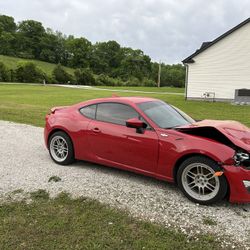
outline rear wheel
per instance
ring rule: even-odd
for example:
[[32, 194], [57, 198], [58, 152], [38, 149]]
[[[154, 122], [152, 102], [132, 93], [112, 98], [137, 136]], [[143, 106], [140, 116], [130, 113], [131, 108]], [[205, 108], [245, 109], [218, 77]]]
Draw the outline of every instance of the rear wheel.
[[51, 158], [57, 163], [61, 165], [67, 165], [71, 164], [74, 160], [74, 151], [72, 142], [69, 136], [65, 133], [61, 131], [58, 131], [51, 135], [50, 139], [49, 140], [49, 150]]
[[221, 171], [221, 170], [218, 164], [212, 160], [208, 158], [200, 156], [196, 156], [187, 159], [183, 162], [178, 170], [177, 175], [177, 181], [180, 188], [185, 195], [191, 200], [197, 203], [205, 205], [211, 204], [223, 199], [227, 192], [227, 183], [226, 179], [224, 175], [216, 176], [214, 172]]

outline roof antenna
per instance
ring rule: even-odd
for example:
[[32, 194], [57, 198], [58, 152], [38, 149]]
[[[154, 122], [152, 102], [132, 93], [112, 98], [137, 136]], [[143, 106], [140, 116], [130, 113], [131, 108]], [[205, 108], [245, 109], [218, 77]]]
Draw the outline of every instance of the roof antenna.
[[114, 93], [113, 92], [112, 97], [120, 97], [120, 96]]

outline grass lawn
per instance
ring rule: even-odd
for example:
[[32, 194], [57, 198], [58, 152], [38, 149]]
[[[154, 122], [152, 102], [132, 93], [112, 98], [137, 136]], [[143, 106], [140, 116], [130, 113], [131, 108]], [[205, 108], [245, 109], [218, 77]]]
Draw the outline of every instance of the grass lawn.
[[198, 240], [193, 239], [189, 239], [182, 233], [151, 223], [137, 220], [129, 216], [126, 212], [115, 209], [85, 198], [71, 199], [67, 194], [63, 193], [54, 199], [49, 199], [48, 195], [44, 190], [40, 190], [31, 194], [33, 201], [30, 205], [23, 202], [16, 202], [0, 205], [0, 243], [1, 249], [92, 249], [126, 249], [130, 250], [135, 249], [143, 249], [147, 250], [156, 249], [219, 249], [219, 245], [213, 237], [208, 235], [199, 235]]
[[[93, 98], [104, 97], [108, 97], [112, 96], [112, 93], [108, 91], [84, 89], [75, 89], [52, 86], [10, 85], [0, 84], [0, 120], [8, 120], [16, 122], [31, 124], [37, 126], [44, 126], [44, 118], [49, 109], [54, 106], [58, 106], [69, 105]], [[196, 119], [226, 119], [239, 121], [250, 127], [250, 106], [235, 106], [228, 103], [210, 103], [202, 101], [185, 101], [183, 96], [177, 95], [148, 94], [130, 93], [120, 92], [114, 92], [121, 96], [139, 96], [137, 95], [149, 96], [161, 99], [180, 108], [191, 116]]]
[[167, 92], [178, 93], [182, 93], [184, 94], [185, 89], [183, 88], [165, 87], [158, 88], [156, 87], [137, 87], [119, 86], [115, 87], [107, 86], [94, 86], [94, 87], [107, 89], [124, 90], [140, 91], [153, 92]]
[[[53, 64], [37, 60], [27, 59], [25, 59], [13, 57], [8, 56], [0, 55], [0, 62], [2, 62], [10, 69], [16, 69], [18, 63], [21, 62], [32, 62], [34, 63], [47, 74], [50, 75], [52, 75], [52, 72], [56, 64]], [[74, 73], [74, 69], [68, 68], [69, 67], [64, 67], [64, 68], [68, 73], [72, 74]]]

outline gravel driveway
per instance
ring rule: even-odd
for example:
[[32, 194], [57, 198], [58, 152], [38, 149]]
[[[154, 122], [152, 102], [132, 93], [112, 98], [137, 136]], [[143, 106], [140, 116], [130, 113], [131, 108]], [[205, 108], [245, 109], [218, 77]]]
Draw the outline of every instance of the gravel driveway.
[[[127, 210], [134, 216], [162, 223], [168, 226], [173, 226], [177, 228], [191, 236], [200, 233], [212, 233], [229, 236], [229, 241], [234, 243], [231, 247], [239, 248], [239, 242], [246, 249], [250, 249], [250, 204], [244, 205], [234, 205], [227, 202], [223, 202], [217, 205], [207, 207], [192, 203], [185, 198], [174, 185], [163, 182], [131, 173], [84, 162], [78, 162], [70, 166], [60, 166], [52, 162], [44, 145], [43, 136], [43, 129], [27, 125], [23, 125], [4, 121], [0, 121], [0, 193], [3, 198], [11, 192], [18, 189], [22, 189], [28, 192], [40, 189], [46, 189], [53, 196], [63, 191], [67, 191], [74, 196], [84, 196], [93, 198], [105, 203]], [[48, 182], [49, 178], [54, 175], [58, 176], [63, 180], [59, 182]], [[226, 237], [222, 242], [225, 247], [227, 243]]]

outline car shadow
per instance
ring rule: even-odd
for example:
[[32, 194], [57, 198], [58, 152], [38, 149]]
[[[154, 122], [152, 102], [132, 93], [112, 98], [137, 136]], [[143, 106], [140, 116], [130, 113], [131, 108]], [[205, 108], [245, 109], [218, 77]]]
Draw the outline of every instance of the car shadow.
[[[120, 179], [128, 179], [147, 186], [155, 187], [159, 188], [163, 190], [167, 189], [168, 191], [175, 192], [179, 194], [186, 199], [187, 202], [192, 204], [193, 202], [189, 201], [179, 189], [176, 183], [172, 183], [154, 178], [152, 177], [139, 174], [129, 171], [111, 167], [89, 162], [78, 160], [72, 165], [70, 166], [83, 169], [87, 168], [98, 171], [99, 172], [103, 174], [112, 175], [116, 176]], [[225, 199], [215, 204], [209, 205], [211, 207], [229, 208], [232, 209], [237, 214], [239, 209], [245, 212], [250, 212], [250, 204], [246, 204], [230, 203], [228, 199], [228, 197], [225, 198]], [[201, 205], [199, 206], [206, 207], [205, 205]]]
[[161, 180], [148, 176], [141, 174], [135, 173], [131, 171], [121, 169], [104, 165], [85, 161], [79, 160], [77, 160], [72, 166], [71, 164], [72, 167], [83, 168], [90, 168], [99, 172], [103, 174], [113, 175], [121, 179], [129, 179], [137, 182], [137, 183], [155, 186], [159, 187], [163, 189], [167, 187], [174, 190], [178, 190], [178, 188], [176, 184]]

